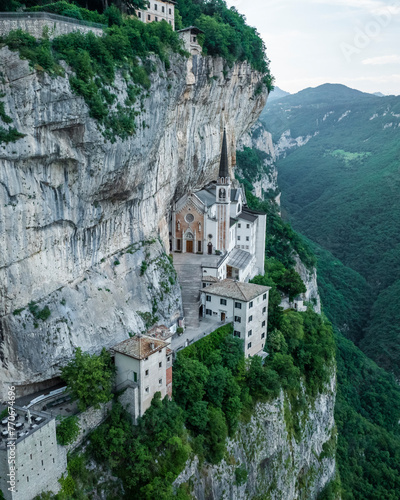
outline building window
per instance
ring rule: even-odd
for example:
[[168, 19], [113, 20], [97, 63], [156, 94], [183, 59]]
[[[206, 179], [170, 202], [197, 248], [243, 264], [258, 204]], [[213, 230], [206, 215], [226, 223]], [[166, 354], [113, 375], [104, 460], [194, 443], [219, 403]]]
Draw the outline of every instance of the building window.
[[162, 7], [162, 11], [164, 14], [165, 10], [164, 6], [162, 6]]
[[171, 16], [172, 12], [171, 9], [169, 9], [169, 13]]
[[263, 314], [267, 313], [266, 312], [266, 307], [264, 307], [262, 311]]
[[267, 296], [266, 292], [263, 296], [263, 300], [266, 300]]
[[225, 299], [220, 299], [220, 305], [227, 305], [227, 300]]
[[[162, 366], [162, 362], [159, 362], [159, 368], [163, 367]], [[161, 351], [160, 350], [160, 352], [161, 352]]]
[[211, 296], [209, 295], [206, 296], [206, 301], [209, 302], [211, 302]]
[[253, 302], [252, 300], [249, 304], [249, 308], [252, 308], [253, 306]]
[[148, 376], [149, 375], [149, 371], [148, 368], [145, 372], [145, 375]]
[[208, 309], [206, 309], [206, 315], [208, 315], [212, 316], [212, 310]]
[[234, 335], [235, 337], [239, 337], [239, 339], [241, 335], [239, 331], [234, 331]]
[[204, 288], [208, 285], [206, 283], [203, 283], [203, 288]]
[[159, 17], [155, 16], [155, 21], [158, 22], [158, 18]]
[[262, 339], [265, 338], [265, 332], [263, 332], [261, 336]]
[[133, 372], [134, 383], [135, 382], [137, 382], [137, 372]]
[[249, 241], [249, 237], [247, 235], [246, 240], [247, 241]]
[[154, 10], [157, 10], [158, 8], [157, 4], [154, 5]]
[[240, 235], [239, 237], [238, 235], [238, 241], [242, 240], [241, 239]]
[[249, 322], [251, 322], [253, 320], [253, 316], [251, 315], [250, 314], [248, 321]]
[[170, 356], [167, 357], [167, 362], [170, 362]]
[[32, 461], [32, 454], [30, 454], [30, 458]]
[[264, 320], [262, 323], [262, 327], [264, 327], [266, 323]]
[[246, 228], [249, 229], [250, 228], [250, 224], [246, 224]]
[[172, 23], [173, 22], [169, 21], [169, 24], [172, 25]]
[[162, 385], [162, 379], [159, 379], [159, 385]]
[[151, 15], [148, 15], [148, 20], [151, 21]]
[[190, 224], [191, 223], [194, 221], [195, 217], [194, 218], [193, 214], [190, 213], [185, 216], [185, 218], [186, 222]]
[[27, 475], [27, 482], [29, 482], [29, 477]]
[[241, 317], [235, 316], [234, 321], [238, 323], [241, 323]]
[[149, 393], [149, 387], [146, 387], [145, 390], [146, 393]]
[[235, 302], [235, 308], [240, 309], [242, 308], [242, 304], [239, 302]]
[[252, 330], [249, 330], [248, 333], [248, 337], [252, 336]]
[[138, 15], [139, 20], [141, 17], [141, 13], [139, 10]]
[[250, 349], [252, 345], [252, 344], [250, 341], [247, 346], [248, 349]]

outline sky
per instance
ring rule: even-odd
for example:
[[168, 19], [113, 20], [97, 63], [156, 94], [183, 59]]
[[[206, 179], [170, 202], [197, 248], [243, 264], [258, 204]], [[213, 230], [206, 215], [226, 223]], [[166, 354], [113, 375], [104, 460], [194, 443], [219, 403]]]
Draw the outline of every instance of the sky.
[[315, 87], [324, 83], [340, 83], [365, 92], [400, 95], [400, 0], [227, 0], [228, 6], [235, 6], [239, 12], [246, 16], [248, 24], [256, 27], [265, 42], [272, 72], [276, 79], [275, 85], [284, 90], [293, 93], [308, 87]]

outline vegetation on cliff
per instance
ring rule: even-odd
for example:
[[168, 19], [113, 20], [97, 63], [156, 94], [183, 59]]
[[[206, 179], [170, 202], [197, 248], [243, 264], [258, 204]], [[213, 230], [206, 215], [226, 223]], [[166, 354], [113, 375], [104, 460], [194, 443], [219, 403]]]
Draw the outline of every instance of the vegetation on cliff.
[[289, 128], [293, 137], [314, 136], [306, 145], [292, 152], [278, 162], [284, 209], [288, 209], [293, 223], [309, 237], [308, 246], [317, 257], [318, 281], [324, 313], [334, 325], [337, 354], [338, 389], [335, 416], [338, 429], [337, 462], [341, 479], [341, 495], [344, 500], [397, 500], [400, 486], [400, 389], [393, 376], [380, 368], [343, 335], [359, 343], [364, 336], [361, 346], [383, 365], [392, 368], [396, 367], [398, 355], [396, 331], [398, 323], [398, 302], [396, 236], [400, 232], [396, 229], [398, 204], [394, 189], [390, 187], [396, 180], [394, 159], [398, 153], [392, 128], [398, 114], [398, 98], [379, 99], [341, 86], [327, 85], [278, 100], [262, 113], [263, 121], [277, 140]]
[[[83, 97], [89, 108], [91, 117], [96, 119], [102, 132], [107, 139], [114, 141], [118, 137], [124, 140], [135, 134], [138, 128], [146, 127], [145, 121], [139, 117], [144, 110], [144, 100], [148, 95], [151, 84], [151, 75], [156, 69], [154, 55], [158, 56], [166, 71], [170, 68], [170, 51], [185, 55], [179, 35], [165, 22], [143, 23], [133, 16], [124, 16], [114, 4], [100, 14], [95, 10], [89, 10], [66, 1], [60, 1], [30, 7], [28, 11], [46, 11], [71, 17], [88, 22], [102, 23], [109, 26], [101, 38], [90, 32], [86, 34], [76, 32], [49, 40], [49, 30], [44, 30], [43, 38], [39, 40], [20, 30], [13, 31], [8, 36], [0, 37], [0, 48], [4, 43], [12, 50], [18, 51], [21, 57], [28, 60], [37, 69], [59, 77], [65, 73], [59, 61], [65, 61], [74, 73], [69, 76], [70, 86], [76, 94]], [[255, 90], [262, 93], [264, 84], [271, 91], [273, 79], [270, 72], [264, 44], [255, 29], [246, 25], [245, 18], [234, 9], [228, 9], [223, 0], [214, 0], [210, 2], [180, 2], [182, 19], [177, 11], [177, 28], [182, 21], [186, 27], [196, 22], [205, 32], [202, 42], [205, 54], [223, 57], [230, 66], [237, 61], [247, 60], [253, 68], [264, 75], [263, 83]], [[6, 130], [0, 126], [0, 142], [11, 142], [21, 137], [15, 129]], [[125, 82], [124, 88], [118, 88], [115, 83], [116, 72], [121, 72]], [[119, 95], [122, 91], [128, 96], [122, 101]], [[15, 6], [10, 5], [8, 10], [15, 10]]]
[[309, 89], [273, 102], [262, 114], [262, 119], [277, 141], [282, 133], [290, 129], [292, 137], [312, 137], [304, 146], [286, 151], [286, 157], [279, 160], [278, 165], [283, 207], [287, 210], [294, 227], [334, 256], [338, 265], [331, 263], [328, 270], [325, 257], [320, 263], [321, 293], [333, 284], [343, 291], [348, 305], [343, 310], [357, 311], [360, 320], [347, 326], [345, 318], [336, 324], [347, 336], [356, 341], [363, 351], [387, 370], [400, 374], [400, 356], [398, 303], [400, 299], [400, 206], [398, 202], [399, 177], [398, 173], [399, 155], [398, 127], [400, 123], [400, 96], [377, 97], [338, 85], [324, 85], [313, 89]]
[[196, 0], [177, 0], [177, 29], [194, 25], [204, 30], [204, 35], [201, 39], [204, 52], [209, 55], [223, 57], [229, 65], [239, 61], [247, 60], [254, 69], [264, 74], [264, 83], [270, 92], [273, 87], [273, 78], [270, 72], [265, 45], [256, 29], [247, 25], [245, 17], [233, 7], [229, 9], [226, 4], [225, 0], [200, 1]]

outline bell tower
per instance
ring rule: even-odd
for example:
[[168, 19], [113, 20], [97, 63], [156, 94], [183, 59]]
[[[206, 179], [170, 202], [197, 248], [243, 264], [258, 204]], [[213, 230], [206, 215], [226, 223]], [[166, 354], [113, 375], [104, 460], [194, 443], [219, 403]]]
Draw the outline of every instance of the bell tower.
[[224, 129], [219, 171], [216, 189], [217, 217], [218, 224], [217, 249], [223, 252], [227, 251], [229, 247], [230, 221], [230, 208], [231, 186], [231, 180], [229, 170], [228, 150], [227, 145], [226, 129]]

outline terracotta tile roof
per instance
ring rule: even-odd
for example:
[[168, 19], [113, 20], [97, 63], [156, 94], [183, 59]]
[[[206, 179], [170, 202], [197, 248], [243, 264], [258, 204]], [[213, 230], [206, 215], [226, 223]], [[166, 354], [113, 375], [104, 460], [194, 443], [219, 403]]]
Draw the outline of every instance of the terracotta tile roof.
[[151, 328], [151, 329], [147, 331], [146, 335], [151, 337], [155, 337], [159, 339], [164, 340], [169, 338], [173, 335], [170, 330], [169, 328], [168, 328], [164, 325], [158, 325]]
[[248, 302], [260, 295], [270, 290], [270, 287], [255, 284], [239, 282], [227, 279], [226, 280], [220, 281], [202, 290], [204, 293], [211, 294], [234, 299]]
[[203, 276], [202, 279], [202, 281], [207, 282], [218, 282], [218, 278], [211, 276]]
[[165, 342], [156, 338], [152, 337], [137, 335], [118, 344], [112, 348], [114, 351], [139, 360], [146, 358], [156, 352], [169, 345]]

